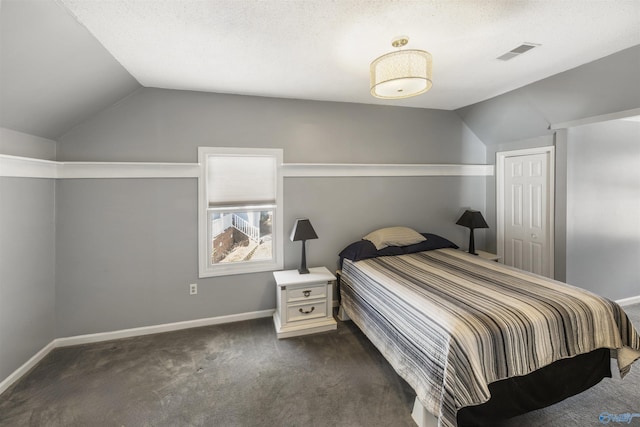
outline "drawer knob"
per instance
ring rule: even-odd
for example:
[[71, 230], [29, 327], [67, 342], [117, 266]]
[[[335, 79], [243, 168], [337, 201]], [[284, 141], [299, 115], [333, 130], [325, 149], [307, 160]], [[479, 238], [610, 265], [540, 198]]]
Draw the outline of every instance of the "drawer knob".
[[315, 308], [313, 305], [310, 309], [311, 310], [305, 311], [301, 308], [299, 308], [299, 312], [303, 314], [308, 314], [313, 312]]
[[311, 290], [304, 290], [303, 293], [304, 297], [309, 297], [311, 293]]

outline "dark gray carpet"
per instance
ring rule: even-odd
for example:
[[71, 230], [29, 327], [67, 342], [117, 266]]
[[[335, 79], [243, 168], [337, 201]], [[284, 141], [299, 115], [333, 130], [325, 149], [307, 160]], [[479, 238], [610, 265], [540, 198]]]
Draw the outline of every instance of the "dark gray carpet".
[[[269, 318], [53, 350], [34, 370], [0, 396], [0, 426], [328, 426], [415, 426], [410, 416], [414, 395], [410, 387], [398, 377], [378, 352], [351, 322], [339, 323], [337, 331], [277, 341], [271, 319]], [[640, 364], [636, 364], [626, 379], [607, 379], [588, 391], [551, 407], [515, 418], [499, 427], [532, 426], [598, 426], [601, 412], [616, 414], [640, 412]], [[626, 310], [640, 329], [640, 304]], [[640, 418], [635, 418], [630, 425], [640, 425]]]

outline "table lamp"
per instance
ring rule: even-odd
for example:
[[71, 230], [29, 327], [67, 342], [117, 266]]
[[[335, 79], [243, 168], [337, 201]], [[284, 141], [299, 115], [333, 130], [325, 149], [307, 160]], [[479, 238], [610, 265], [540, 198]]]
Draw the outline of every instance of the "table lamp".
[[296, 219], [293, 229], [290, 236], [290, 241], [302, 241], [302, 249], [301, 264], [298, 270], [299, 274], [308, 274], [309, 271], [306, 266], [306, 252], [305, 248], [306, 244], [306, 240], [313, 239], [317, 239], [318, 237], [309, 220], [310, 219]]
[[480, 211], [467, 209], [458, 220], [455, 224], [461, 225], [470, 229], [469, 254], [477, 255], [475, 252], [474, 229], [479, 228], [489, 228], [487, 224]]

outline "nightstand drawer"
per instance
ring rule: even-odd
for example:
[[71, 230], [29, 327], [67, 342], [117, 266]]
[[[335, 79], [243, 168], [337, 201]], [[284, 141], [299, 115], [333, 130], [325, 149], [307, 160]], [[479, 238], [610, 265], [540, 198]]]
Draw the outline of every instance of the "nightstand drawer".
[[320, 283], [297, 288], [289, 288], [287, 291], [287, 301], [290, 302], [301, 301], [318, 298], [325, 298], [327, 285], [326, 283]]
[[327, 317], [326, 311], [327, 304], [326, 300], [319, 300], [310, 302], [306, 304], [290, 305], [287, 308], [287, 320], [290, 322], [294, 322], [316, 318]]

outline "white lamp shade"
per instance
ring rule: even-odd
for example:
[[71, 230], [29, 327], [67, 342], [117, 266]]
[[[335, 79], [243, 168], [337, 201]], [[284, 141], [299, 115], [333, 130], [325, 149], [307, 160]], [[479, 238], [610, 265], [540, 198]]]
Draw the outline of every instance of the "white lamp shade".
[[397, 99], [415, 96], [428, 91], [432, 86], [432, 57], [428, 52], [420, 50], [401, 50], [383, 55], [372, 62], [370, 67], [371, 89], [371, 94], [375, 97], [389, 99]]

